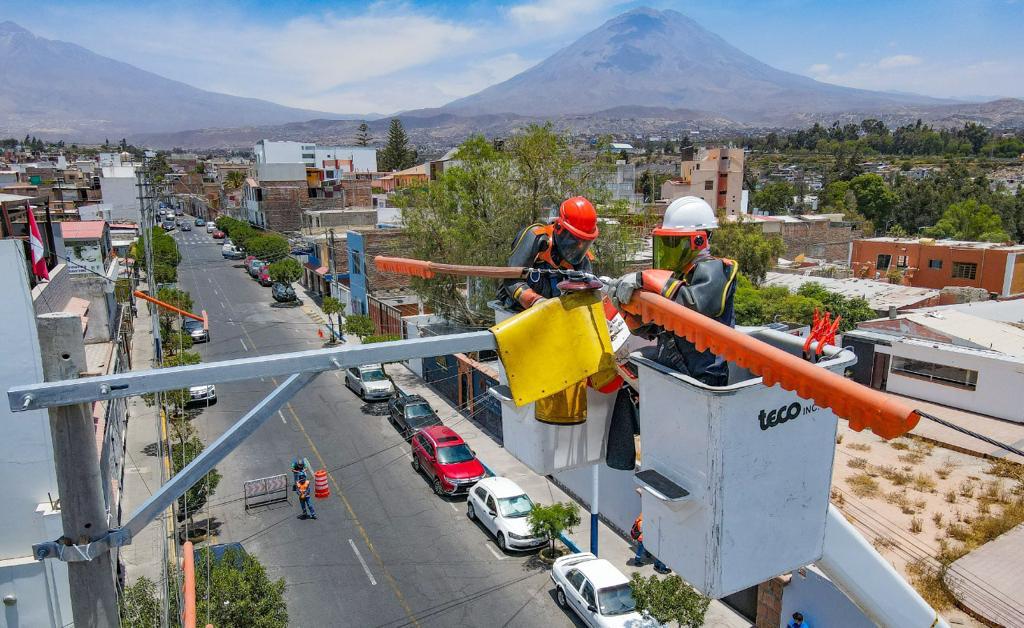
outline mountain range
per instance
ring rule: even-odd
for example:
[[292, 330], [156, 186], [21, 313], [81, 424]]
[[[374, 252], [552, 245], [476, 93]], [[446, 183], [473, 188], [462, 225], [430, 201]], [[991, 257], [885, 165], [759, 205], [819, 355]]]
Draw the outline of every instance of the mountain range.
[[[920, 119], [952, 126], [971, 120], [991, 126], [1024, 126], [1024, 100], [1005, 99], [988, 103], [964, 103], [905, 93], [880, 92], [837, 86], [774, 68], [748, 55], [677, 11], [639, 8], [613, 18], [540, 63], [503, 82], [437, 108], [410, 110], [398, 114], [415, 143], [435, 146], [454, 143], [472, 133], [507, 134], [530, 123], [552, 121], [557, 128], [586, 133], [669, 133], [689, 129], [789, 128], [874, 117], [895, 125]], [[208, 92], [99, 55], [77, 45], [38, 37], [8, 21], [0, 25], [0, 131], [88, 141], [125, 135], [135, 142], [157, 147], [230, 148], [250, 146], [258, 139], [298, 139], [323, 142], [352, 142], [360, 117], [373, 120], [372, 116], [346, 116], [284, 107], [266, 101]], [[388, 121], [384, 119], [369, 122], [373, 136], [384, 138]]]

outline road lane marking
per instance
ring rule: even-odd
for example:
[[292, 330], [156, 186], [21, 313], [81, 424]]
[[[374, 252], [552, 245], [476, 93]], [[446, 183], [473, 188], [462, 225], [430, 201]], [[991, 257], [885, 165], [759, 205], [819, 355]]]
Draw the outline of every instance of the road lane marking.
[[348, 539], [349, 544], [363, 568], [365, 573], [370, 581], [371, 585], [376, 586], [376, 582], [366, 562], [352, 539]]
[[488, 540], [485, 545], [491, 554], [498, 560], [505, 560], [508, 556], [500, 556], [499, 554], [490, 543]]
[[450, 507], [451, 507], [453, 511], [458, 512], [458, 510], [454, 503], [450, 502], [447, 502]]
[[244, 351], [248, 351], [248, 348], [242, 338], [239, 338], [239, 339]]
[[281, 411], [282, 410], [278, 410], [279, 417], [281, 418], [282, 422], [286, 424], [287, 423], [283, 414]]

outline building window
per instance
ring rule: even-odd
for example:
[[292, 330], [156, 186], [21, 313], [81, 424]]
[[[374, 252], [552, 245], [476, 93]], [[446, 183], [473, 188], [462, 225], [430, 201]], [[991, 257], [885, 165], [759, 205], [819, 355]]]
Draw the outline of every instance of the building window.
[[973, 370], [959, 368], [947, 365], [937, 364], [898, 356], [894, 356], [892, 360], [892, 372], [914, 378], [926, 380], [935, 383], [973, 391], [976, 390], [978, 379], [978, 372]]
[[315, 159], [315, 154], [313, 153], [302, 153], [302, 159]]
[[892, 256], [887, 254], [881, 254], [877, 256], [876, 270], [881, 271], [889, 270], [888, 269], [891, 263]]
[[953, 262], [952, 269], [952, 277], [957, 278], [973, 280], [976, 278], [977, 267], [977, 263]]
[[704, 189], [707, 190], [712, 190], [713, 188], [713, 181], [708, 180], [710, 181], [705, 181], [704, 185]]
[[929, 268], [934, 269], [942, 269], [943, 263], [941, 259], [930, 259], [928, 265]]
[[897, 256], [897, 268], [906, 268], [908, 265], [908, 257], [905, 255]]

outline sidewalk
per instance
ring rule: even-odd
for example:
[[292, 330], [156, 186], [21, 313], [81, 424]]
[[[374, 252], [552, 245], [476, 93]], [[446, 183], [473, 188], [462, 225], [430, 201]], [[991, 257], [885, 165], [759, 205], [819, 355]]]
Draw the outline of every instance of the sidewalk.
[[[125, 480], [122, 501], [122, 518], [125, 519], [161, 485], [161, 478], [158, 442], [160, 437], [160, 424], [158, 407], [149, 406], [139, 397], [130, 397], [128, 406], [129, 418], [127, 434]], [[164, 552], [164, 539], [170, 523], [165, 513], [145, 527], [140, 533], [133, 537], [131, 544], [121, 548], [120, 555], [125, 565], [126, 582], [131, 583], [144, 575], [159, 585], [163, 575], [163, 565], [166, 560]], [[135, 323], [135, 336], [132, 345], [132, 363], [135, 371], [154, 369], [154, 359], [149, 307], [140, 307]]]
[[[394, 364], [388, 366], [388, 372], [397, 386], [407, 393], [422, 395], [437, 412], [443, 422], [449, 425], [458, 422], [457, 431], [471, 446], [481, 460], [497, 475], [512, 479], [538, 502], [547, 503], [573, 500], [547, 478], [537, 474], [521, 463], [472, 422], [468, 421], [446, 400], [439, 395], [404, 365]], [[608, 560], [627, 575], [635, 571], [647, 576], [655, 573], [651, 564], [638, 569], [626, 564], [634, 555], [634, 549], [630, 543], [610, 528], [602, 521], [599, 526], [599, 556]], [[750, 623], [738, 615], [719, 601], [713, 600], [708, 610], [704, 625], [712, 627], [749, 627]], [[590, 551], [590, 528], [589, 513], [582, 509], [581, 515], [582, 521], [569, 540], [582, 551]]]

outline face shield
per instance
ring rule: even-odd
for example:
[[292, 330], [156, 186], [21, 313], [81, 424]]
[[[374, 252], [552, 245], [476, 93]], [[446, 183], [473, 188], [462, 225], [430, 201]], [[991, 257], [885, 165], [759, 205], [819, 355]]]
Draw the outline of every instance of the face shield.
[[593, 240], [583, 240], [576, 237], [566, 229], [556, 229], [554, 234], [555, 244], [561, 257], [574, 266], [578, 265], [583, 261]]
[[700, 252], [708, 247], [708, 240], [706, 232], [696, 232], [685, 234], [657, 233], [657, 230], [653, 236], [653, 268], [681, 273], [695, 259]]

